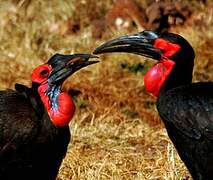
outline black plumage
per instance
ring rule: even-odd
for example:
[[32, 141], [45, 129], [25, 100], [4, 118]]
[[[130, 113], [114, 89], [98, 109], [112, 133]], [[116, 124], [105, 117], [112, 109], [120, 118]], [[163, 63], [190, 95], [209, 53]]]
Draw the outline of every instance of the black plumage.
[[213, 176], [213, 94], [212, 96], [213, 88], [213, 82], [207, 83], [196, 83], [188, 85], [182, 86], [169, 90], [164, 93], [160, 94], [157, 100], [157, 105], [158, 111], [164, 123], [167, 130], [169, 136], [176, 148], [181, 158], [189, 170], [191, 174], [194, 179], [211, 179]]
[[62, 127], [57, 127], [52, 124], [36, 90], [34, 89], [19, 85], [18, 89], [23, 91], [20, 92], [12, 90], [4, 91], [0, 91], [0, 179], [4, 180], [9, 179], [36, 179], [34, 180], [42, 179], [46, 180], [53, 179], [57, 176], [58, 170], [67, 150], [67, 146], [70, 140], [70, 132], [68, 126]]

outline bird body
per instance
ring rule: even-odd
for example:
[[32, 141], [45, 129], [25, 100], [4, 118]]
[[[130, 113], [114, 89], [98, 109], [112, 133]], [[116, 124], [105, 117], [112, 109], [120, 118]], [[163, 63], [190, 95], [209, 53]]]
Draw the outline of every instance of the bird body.
[[200, 82], [184, 86], [180, 86], [167, 91], [164, 93], [160, 94], [157, 100], [157, 108], [161, 118], [163, 121], [167, 130], [169, 136], [177, 150], [181, 158], [189, 170], [191, 174], [194, 179], [208, 179], [213, 176], [213, 98], [212, 94], [213, 88], [213, 82], [204, 83]]
[[0, 180], [7, 180], [19, 179], [26, 180], [54, 180], [57, 176], [60, 165], [65, 156], [70, 139], [69, 121], [70, 121], [74, 113], [75, 107], [71, 99], [66, 92], [61, 91], [60, 87], [65, 79], [67, 78], [73, 73], [83, 67], [96, 62], [97, 61], [88, 61], [89, 58], [93, 56], [87, 54], [67, 55], [61, 55], [57, 54], [49, 60], [47, 64], [42, 65], [35, 69], [32, 74], [32, 87], [30, 88], [20, 84], [15, 85], [16, 90], [12, 90], [0, 91]]
[[194, 61], [194, 51], [189, 42], [179, 35], [171, 33], [164, 33], [160, 34], [150, 31], [144, 31], [136, 34], [123, 36], [107, 42], [97, 48], [94, 52], [95, 54], [115, 52], [126, 52], [149, 57], [157, 61], [157, 63], [148, 71], [144, 77], [144, 83], [146, 90], [156, 96], [157, 96], [157, 108], [160, 116], [163, 121], [168, 133], [168, 135], [176, 148], [179, 155], [185, 164], [192, 176], [196, 180], [208, 180], [213, 178], [213, 92], [213, 82], [206, 82], [192, 83], [192, 76]]
[[12, 90], [0, 92], [0, 128], [1, 126], [0, 139], [1, 146], [0, 155], [0, 179], [54, 179], [56, 176], [61, 163], [65, 155], [70, 138], [69, 126], [61, 127], [57, 127], [52, 124], [46, 111], [38, 106], [40, 109], [41, 114], [37, 115], [34, 108], [31, 103], [29, 98], [22, 93]]

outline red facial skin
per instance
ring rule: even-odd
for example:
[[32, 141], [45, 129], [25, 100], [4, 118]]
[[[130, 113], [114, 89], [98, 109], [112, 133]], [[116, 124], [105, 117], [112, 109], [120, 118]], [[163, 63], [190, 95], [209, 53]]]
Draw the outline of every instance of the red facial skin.
[[168, 58], [170, 57], [176, 53], [178, 50], [179, 52], [180, 47], [179, 45], [171, 43], [163, 39], [159, 38], [160, 39], [156, 39], [154, 43], [154, 47], [163, 51], [162, 59], [148, 71], [144, 77], [144, 82], [147, 92], [151, 93], [155, 96], [158, 96], [160, 90], [164, 84], [166, 80], [170, 74], [176, 63]]
[[37, 83], [41, 84], [38, 89], [38, 92], [45, 107], [49, 115], [52, 122], [55, 126], [64, 126], [68, 125], [70, 121], [74, 114], [75, 110], [75, 106], [73, 102], [71, 97], [66, 93], [64, 92], [60, 92], [60, 93], [57, 97], [57, 104], [58, 108], [57, 109], [53, 109], [51, 106], [50, 100], [48, 95], [46, 93], [49, 87], [47, 82], [48, 78], [49, 75], [52, 70], [52, 68], [50, 65], [46, 64], [44, 65], [42, 65], [33, 70], [32, 77], [32, 81]]

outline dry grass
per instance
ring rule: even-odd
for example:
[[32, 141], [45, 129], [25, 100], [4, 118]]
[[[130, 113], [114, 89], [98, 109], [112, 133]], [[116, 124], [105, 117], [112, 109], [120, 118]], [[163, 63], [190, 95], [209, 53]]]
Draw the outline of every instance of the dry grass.
[[[61, 167], [58, 179], [68, 180], [69, 179], [86, 179], [90, 180], [95, 179], [169, 179], [190, 179], [190, 176], [183, 164], [180, 160], [173, 146], [168, 138], [154, 105], [155, 99], [146, 93], [143, 86], [143, 72], [135, 73], [131, 73], [127, 70], [122, 68], [121, 64], [125, 62], [132, 64], [146, 62], [146, 59], [136, 56], [126, 55], [103, 55], [99, 64], [87, 68], [77, 73], [66, 82], [64, 89], [68, 90], [73, 89], [79, 90], [81, 93], [75, 98], [78, 109], [70, 126], [72, 130], [72, 139], [65, 159]], [[93, 5], [87, 6], [87, 1], [68, 0], [60, 1], [47, 1], [39, 0], [35, 1], [27, 0], [9, 0], [0, 2], [0, 73], [0, 89], [13, 88], [16, 81], [30, 86], [30, 73], [34, 67], [46, 61], [52, 55], [57, 52], [62, 53], [87, 52], [92, 52], [95, 47], [105, 40], [94, 40], [91, 36], [91, 29], [89, 21], [94, 18], [93, 9], [95, 8], [99, 18], [111, 6], [112, 0], [101, 1], [97, 3], [93, 0], [88, 1]], [[194, 77], [194, 81], [213, 80], [213, 52], [212, 54], [213, 45], [212, 41], [213, 35], [212, 31], [213, 25], [213, 9], [211, 3], [208, 7], [204, 7], [199, 10], [193, 18], [196, 19], [196, 23], [191, 23], [183, 28], [179, 27], [172, 30], [185, 36], [192, 44], [195, 48], [197, 54]], [[63, 35], [60, 33], [65, 21], [71, 17], [79, 20], [83, 28], [76, 34], [71, 34]], [[118, 32], [110, 30], [109, 37], [115, 37], [129, 32]], [[77, 12], [75, 7], [81, 7]], [[149, 67], [152, 62], [145, 65]]]

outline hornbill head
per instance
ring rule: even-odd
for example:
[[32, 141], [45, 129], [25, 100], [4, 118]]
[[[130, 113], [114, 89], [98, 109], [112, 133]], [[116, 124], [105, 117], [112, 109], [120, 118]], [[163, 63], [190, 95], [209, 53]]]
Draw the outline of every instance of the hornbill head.
[[89, 61], [90, 58], [96, 58], [96, 56], [89, 54], [76, 54], [68, 55], [56, 54], [50, 58], [47, 63], [39, 66], [33, 70], [31, 78], [32, 78], [33, 87], [36, 87], [38, 92], [45, 107], [53, 123], [57, 126], [64, 126], [68, 124], [74, 114], [75, 108], [74, 104], [70, 96], [66, 93], [61, 91], [61, 87], [64, 81], [71, 75], [82, 68], [87, 66], [99, 62], [97, 61]]
[[194, 51], [190, 44], [182, 37], [176, 34], [166, 32], [161, 34], [151, 31], [144, 31], [136, 34], [130, 35], [126, 35], [109, 41], [103, 44], [94, 50], [94, 54], [108, 53], [115, 52], [120, 52], [131, 53], [151, 58], [158, 61], [147, 73], [144, 77], [144, 83], [147, 90], [149, 92], [156, 96], [158, 96], [160, 90], [167, 80], [171, 77], [174, 85], [190, 83], [192, 79], [192, 74], [194, 58]]

